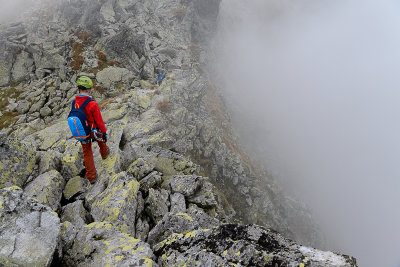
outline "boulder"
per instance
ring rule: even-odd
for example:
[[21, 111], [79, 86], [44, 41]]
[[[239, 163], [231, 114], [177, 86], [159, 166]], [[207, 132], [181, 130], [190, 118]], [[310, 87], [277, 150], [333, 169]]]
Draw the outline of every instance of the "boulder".
[[52, 110], [47, 106], [40, 109], [40, 114], [42, 117], [46, 117], [51, 115], [52, 114]]
[[157, 255], [161, 255], [159, 263], [163, 266], [185, 265], [196, 266], [228, 266], [232, 265], [237, 266], [317, 266], [326, 267], [331, 266], [350, 267], [357, 266], [355, 259], [348, 256], [335, 254], [331, 252], [325, 252], [299, 245], [290, 240], [283, 237], [277, 232], [254, 225], [225, 224], [211, 229], [200, 229], [190, 232], [179, 234], [174, 234], [154, 246], [154, 250]]
[[26, 80], [30, 78], [30, 74], [33, 73], [34, 66], [34, 62], [32, 56], [28, 53], [24, 51], [21, 51], [21, 53], [17, 55], [16, 59], [11, 72], [11, 76], [14, 81], [19, 82]]
[[69, 200], [85, 192], [86, 190], [86, 183], [84, 179], [79, 176], [75, 176], [68, 181], [63, 192], [64, 198], [67, 200]]
[[57, 247], [60, 230], [60, 221], [56, 213], [52, 212], [50, 208], [40, 204], [23, 193], [22, 189], [17, 187], [8, 187], [0, 190], [0, 262], [6, 266], [50, 266]]
[[153, 245], [163, 240], [173, 233], [185, 233], [197, 229], [207, 229], [212, 228], [219, 225], [219, 221], [213, 218], [208, 215], [203, 211], [201, 209], [197, 210], [192, 209], [187, 211], [187, 213], [167, 213], [162, 219], [149, 233], [147, 241], [149, 244]]
[[159, 186], [162, 180], [161, 173], [157, 172], [152, 172], [152, 173], [148, 175], [140, 181], [140, 189], [143, 193], [147, 195], [149, 193], [149, 189], [154, 188]]
[[141, 73], [141, 77], [146, 80], [154, 79], [154, 67], [151, 63], [147, 61], [144, 65]]
[[195, 175], [179, 175], [172, 177], [170, 181], [170, 185], [172, 192], [173, 193], [180, 193], [184, 195], [186, 197], [193, 196], [201, 187], [205, 179], [202, 177]]
[[5, 143], [0, 146], [0, 188], [16, 185], [17, 186], [22, 187], [28, 179], [33, 173], [36, 165], [36, 160], [37, 154], [35, 146], [30, 142], [26, 140], [22, 141], [15, 139], [8, 138]]
[[169, 204], [169, 195], [167, 191], [163, 189], [160, 191], [150, 188], [149, 191], [149, 195], [146, 203], [147, 205], [146, 209], [146, 213], [148, 214], [155, 224], [157, 224], [169, 210], [168, 208]]
[[65, 253], [63, 260], [63, 264], [66, 266], [75, 266], [78, 261], [80, 266], [139, 266], [143, 267], [152, 266], [159, 266], [154, 262], [155, 257], [149, 245], [138, 239], [133, 238], [131, 235], [121, 232], [111, 224], [100, 222], [94, 222], [82, 228], [76, 235], [72, 248]]
[[51, 170], [57, 170], [61, 169], [61, 162], [62, 154], [59, 152], [54, 150], [50, 150], [41, 154], [39, 166], [39, 174], [42, 174]]
[[175, 193], [171, 195], [171, 210], [170, 208], [171, 213], [185, 213], [186, 211], [186, 204], [184, 195], [183, 195], [179, 193]]
[[54, 211], [58, 209], [62, 195], [62, 191], [65, 185], [65, 181], [58, 171], [54, 170], [44, 173], [39, 176], [26, 186], [24, 192], [29, 196], [33, 198], [42, 204], [51, 207]]
[[133, 73], [128, 70], [128, 69], [116, 67], [109, 67], [97, 73], [96, 78], [97, 81], [106, 88], [110, 88], [113, 85], [120, 83], [126, 84], [130, 84], [132, 81], [134, 77]]
[[83, 201], [82, 200], [78, 200], [74, 202], [69, 204], [68, 204], [62, 208], [61, 217], [61, 221], [63, 222], [67, 222], [67, 221], [71, 223], [76, 227], [82, 227], [86, 225], [90, 220], [90, 215], [85, 209], [83, 205]]
[[92, 199], [88, 199], [90, 206], [91, 214], [96, 222], [102, 222], [102, 221], [111, 223], [123, 232], [135, 235], [135, 221], [138, 202], [138, 198], [139, 184], [133, 177], [127, 176], [125, 172], [120, 172], [122, 173], [116, 174], [108, 179], [108, 186], [99, 194]]
[[31, 103], [29, 103], [29, 102], [25, 100], [20, 100], [22, 101], [18, 101], [16, 109], [18, 113], [23, 114], [27, 113], [30, 109], [31, 107]]

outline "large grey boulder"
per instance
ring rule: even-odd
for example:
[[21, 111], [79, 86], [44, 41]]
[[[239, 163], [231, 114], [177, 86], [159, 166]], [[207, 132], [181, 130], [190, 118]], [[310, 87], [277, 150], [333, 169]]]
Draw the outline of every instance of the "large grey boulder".
[[162, 219], [149, 233], [147, 242], [152, 245], [159, 242], [163, 240], [173, 233], [186, 233], [186, 232], [198, 229], [207, 229], [212, 228], [216, 226], [220, 223], [217, 219], [213, 218], [208, 215], [202, 210], [193, 208], [194, 209], [190, 209], [185, 213], [172, 213], [170, 212], [164, 215]]
[[82, 200], [78, 200], [74, 202], [67, 205], [62, 208], [61, 219], [62, 222], [67, 222], [67, 221], [71, 223], [76, 227], [82, 227], [86, 225], [90, 220], [90, 215], [86, 210], [83, 205], [83, 201]]
[[66, 266], [75, 266], [78, 262], [80, 266], [127, 266], [140, 266], [144, 267], [151, 266], [159, 266], [154, 262], [155, 257], [149, 245], [138, 239], [133, 238], [131, 235], [124, 233], [115, 228], [112, 224], [108, 224], [103, 222], [95, 222], [86, 226], [79, 231], [76, 236], [72, 248], [67, 251], [63, 259], [63, 264]]
[[0, 188], [16, 185], [17, 186], [22, 187], [28, 179], [33, 173], [35, 169], [36, 163], [36, 158], [37, 154], [35, 146], [29, 141], [22, 141], [15, 139], [8, 138], [5, 142], [0, 145]]
[[91, 214], [96, 222], [102, 222], [102, 221], [111, 223], [123, 232], [129, 233], [135, 236], [135, 220], [138, 202], [138, 193], [140, 184], [132, 177], [127, 176], [125, 172], [122, 172], [111, 177], [107, 180], [108, 186], [99, 194], [95, 196], [88, 195], [87, 200], [90, 204]]
[[130, 84], [132, 81], [134, 77], [133, 73], [128, 70], [128, 69], [116, 67], [109, 67], [97, 73], [96, 78], [97, 81], [106, 88], [109, 88], [117, 84]]
[[15, 187], [11, 187], [0, 190], [0, 262], [8, 266], [50, 266], [57, 246], [60, 229], [60, 221], [56, 213], [51, 211], [51, 209], [38, 203], [23, 193], [22, 189]]
[[169, 210], [168, 208], [169, 200], [169, 195], [167, 191], [163, 189], [160, 191], [150, 188], [149, 191], [149, 195], [147, 201], [147, 206], [146, 210], [149, 215], [153, 221], [157, 224]]
[[325, 252], [299, 245], [272, 230], [253, 225], [225, 224], [212, 229], [201, 229], [190, 232], [172, 235], [166, 239], [154, 246], [155, 253], [160, 256], [160, 265], [165, 266], [173, 266], [178, 264], [196, 266], [288, 266], [351, 267], [357, 266], [355, 259], [348, 256], [335, 254], [331, 252]]
[[58, 171], [54, 170], [50, 171], [39, 176], [26, 186], [25, 191], [26, 195], [30, 196], [42, 204], [50, 207], [54, 210], [57, 210], [60, 205], [60, 201], [62, 197], [62, 191], [65, 185], [65, 181]]

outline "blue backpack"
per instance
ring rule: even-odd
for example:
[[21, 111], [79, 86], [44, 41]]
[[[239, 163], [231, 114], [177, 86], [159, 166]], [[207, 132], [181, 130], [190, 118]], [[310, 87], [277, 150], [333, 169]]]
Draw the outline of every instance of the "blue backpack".
[[89, 138], [91, 132], [91, 128], [87, 119], [84, 109], [89, 102], [93, 101], [92, 99], [88, 99], [84, 101], [84, 103], [77, 110], [75, 107], [75, 99], [72, 103], [72, 108], [69, 114], [68, 119], [68, 123], [71, 131], [74, 138], [81, 142], [87, 140], [85, 139]]

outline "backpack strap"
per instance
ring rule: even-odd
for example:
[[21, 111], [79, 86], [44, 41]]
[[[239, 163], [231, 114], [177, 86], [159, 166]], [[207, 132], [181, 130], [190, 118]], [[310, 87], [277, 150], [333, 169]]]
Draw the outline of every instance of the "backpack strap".
[[79, 109], [82, 109], [83, 110], [89, 102], [94, 101], [90, 98], [86, 100], [85, 100], [82, 105], [81, 105]]
[[72, 105], [72, 109], [71, 107], [72, 110], [75, 109], [75, 100], [73, 100]]

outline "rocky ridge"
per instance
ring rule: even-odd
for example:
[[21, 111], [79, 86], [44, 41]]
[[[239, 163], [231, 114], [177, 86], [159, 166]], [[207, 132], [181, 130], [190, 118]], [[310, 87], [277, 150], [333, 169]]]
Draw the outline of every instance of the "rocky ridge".
[[[317, 246], [320, 238], [307, 209], [297, 202], [285, 196], [274, 182], [257, 169], [240, 149], [229, 126], [229, 118], [208, 75], [203, 69], [207, 59], [205, 49], [218, 13], [219, 0], [187, 0], [141, 1], [125, 0], [93, 1], [71, 0], [59, 2], [32, 20], [6, 26], [0, 33], [0, 83], [1, 89], [0, 152], [0, 263], [5, 265], [126, 266], [168, 266], [177, 264], [219, 266], [357, 266], [353, 258], [320, 251], [294, 243], [273, 230], [304, 244]], [[83, 166], [80, 144], [71, 138], [65, 119], [76, 92], [73, 82], [82, 73], [96, 80], [95, 98], [100, 104], [109, 134], [110, 157], [105, 161], [95, 152], [98, 181], [92, 186], [78, 176]], [[156, 75], [163, 70], [167, 75], [161, 86], [156, 84]], [[41, 240], [40, 245], [32, 247], [29, 240]]]

